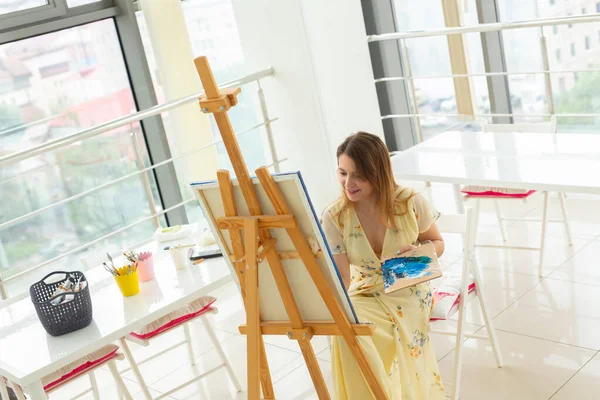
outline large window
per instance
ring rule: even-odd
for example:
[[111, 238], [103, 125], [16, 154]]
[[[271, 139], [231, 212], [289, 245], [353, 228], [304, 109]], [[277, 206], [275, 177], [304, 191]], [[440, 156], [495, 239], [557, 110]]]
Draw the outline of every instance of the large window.
[[[80, 137], [84, 131], [164, 102], [165, 76], [159, 70], [143, 12], [137, 3], [126, 0], [0, 0], [0, 159], [41, 146], [53, 147], [16, 161], [0, 163], [0, 274], [11, 295], [27, 290], [30, 284], [52, 270], [85, 269], [81, 262], [96, 264], [105, 252], [116, 252], [151, 238], [158, 225], [190, 222], [204, 226], [202, 214], [189, 188], [190, 166], [210, 153], [215, 154], [215, 147], [193, 152], [187, 140], [197, 127], [177, 118], [178, 110], [173, 109], [124, 126]], [[208, 55], [218, 84], [247, 75], [231, 2], [216, 0], [189, 0], [181, 3], [193, 56]], [[235, 133], [246, 132], [238, 139], [250, 170], [271, 162], [267, 149], [256, 81], [244, 86], [238, 105], [229, 112]], [[209, 173], [219, 168], [232, 169], [223, 145], [218, 145]], [[210, 126], [215, 140], [221, 139], [211, 115]], [[197, 104], [188, 104], [200, 115]], [[57, 141], [70, 143], [53, 146]], [[151, 169], [139, 174], [141, 168]]]
[[[108, 19], [7, 44], [0, 46], [0, 156], [7, 155], [93, 127], [136, 111], [135, 106], [113, 19]], [[139, 125], [124, 127], [0, 168], [0, 224], [22, 217], [57, 202], [66, 200], [138, 170], [134, 140], [142, 156], [141, 163], [147, 163], [147, 156]], [[62, 205], [36, 214], [0, 228], [0, 272], [6, 278], [108, 234], [152, 214], [141, 177], [137, 176], [66, 202]], [[113, 251], [145, 239], [152, 234], [155, 225], [150, 221], [128, 229], [124, 234], [91, 247], [93, 251]], [[50, 264], [45, 268], [80, 268], [81, 252]], [[160, 204], [154, 180], [148, 175], [156, 203]]]
[[[600, 112], [600, 107], [596, 106], [600, 98], [596, 96], [598, 83], [596, 77], [599, 72], [591, 71], [600, 65], [600, 47], [590, 39], [600, 30], [600, 22], [591, 22], [550, 26], [513, 31], [515, 40], [504, 42], [504, 53], [509, 57], [516, 59], [531, 71], [539, 71], [539, 74], [531, 75], [522, 82], [511, 82], [511, 96], [519, 96], [523, 101], [531, 103], [532, 98], [537, 105], [533, 110], [526, 108], [520, 110], [526, 113], [550, 112], [547, 108], [548, 102], [543, 72], [542, 51], [539, 29], [543, 29], [546, 40], [548, 54], [556, 54], [556, 57], [548, 57], [551, 74], [551, 90], [555, 113], [559, 114], [558, 129], [563, 132], [579, 131], [586, 132], [595, 132], [598, 119], [590, 116], [568, 117], [560, 117], [560, 114], [583, 114]], [[556, 6], [551, 6], [545, 0], [499, 1], [501, 22], [567, 17], [585, 14], [586, 8], [574, 3], [566, 1], [557, 2]], [[516, 72], [519, 68], [509, 64], [508, 72]], [[525, 42], [527, 51], [515, 52]], [[589, 2], [590, 7], [594, 6], [593, 2]], [[509, 31], [504, 31], [505, 38]], [[562, 34], [555, 35], [555, 30]]]
[[[109, 19], [0, 46], [0, 131], [11, 130], [0, 135], [0, 145], [5, 153], [23, 149], [26, 144], [38, 144], [103, 123], [132, 112], [136, 109], [113, 20]], [[29, 126], [34, 123], [33, 127], [28, 132]]]
[[[408, 55], [392, 51], [393, 47], [384, 47], [383, 54], [373, 53], [372, 57], [401, 57], [403, 76], [396, 77], [413, 83], [403, 86], [410, 103], [410, 114], [394, 113], [393, 118], [410, 118], [416, 122], [412, 129], [419, 129], [423, 140], [449, 128], [477, 129], [477, 120], [482, 119], [521, 122], [532, 122], [548, 119], [551, 113], [557, 114], [559, 132], [597, 132], [600, 113], [600, 48], [597, 38], [600, 31], [600, 22], [577, 21], [590, 10], [597, 10], [597, 2], [586, 2], [535, 0], [448, 1], [428, 0], [416, 3], [404, 0], [390, 0], [394, 7], [396, 32], [410, 33], [411, 37], [396, 38], [401, 49], [405, 44]], [[427, 31], [447, 29], [447, 18], [456, 22], [456, 9], [462, 26], [467, 27], [488, 24], [567, 18], [572, 19], [556, 25], [513, 27], [484, 33], [476, 31], [463, 33], [464, 59], [460, 49], [454, 51], [455, 60], [451, 61], [448, 38], [445, 34], [427, 35]], [[467, 95], [457, 100], [456, 91], [455, 67], [466, 64], [474, 113], [458, 115], [459, 104], [468, 104]], [[414, 132], [406, 131], [389, 134], [415, 137]], [[450, 13], [445, 15], [443, 5], [449, 6]]]

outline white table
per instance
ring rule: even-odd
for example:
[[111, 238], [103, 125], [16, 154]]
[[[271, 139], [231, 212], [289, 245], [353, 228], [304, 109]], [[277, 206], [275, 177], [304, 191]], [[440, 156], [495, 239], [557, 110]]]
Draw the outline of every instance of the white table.
[[13, 302], [0, 309], [0, 375], [26, 388], [33, 400], [46, 400], [41, 381], [42, 377], [86, 355], [171, 312], [185, 304], [218, 288], [232, 279], [229, 269], [223, 258], [214, 258], [182, 270], [176, 270], [167, 252], [159, 251], [154, 253], [155, 261], [155, 280], [140, 284], [140, 294], [127, 298], [123, 297], [112, 277], [100, 266], [84, 272], [90, 283], [94, 319], [91, 325], [81, 330], [58, 337], [53, 337], [46, 333], [39, 320], [29, 297]]
[[[460, 213], [464, 213], [463, 197], [460, 191], [460, 185], [471, 185], [546, 191], [600, 194], [600, 135], [588, 134], [512, 133], [508, 132], [494, 133], [448, 131], [396, 155], [391, 158], [393, 172], [396, 178], [407, 180], [449, 183], [453, 184], [456, 203]], [[545, 226], [547, 222], [547, 213], [543, 213], [541, 243], [539, 248], [515, 247], [522, 249], [539, 250], [539, 273], [542, 277], [545, 242]]]
[[460, 185], [475, 185], [547, 191], [600, 194], [600, 134], [489, 133], [448, 131], [398, 154], [392, 157], [392, 168], [396, 178], [407, 180], [439, 182]]

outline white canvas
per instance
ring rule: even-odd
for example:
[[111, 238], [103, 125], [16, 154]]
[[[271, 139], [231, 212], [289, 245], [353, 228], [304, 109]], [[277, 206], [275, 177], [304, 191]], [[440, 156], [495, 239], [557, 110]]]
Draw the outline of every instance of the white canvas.
[[[296, 219], [305, 238], [315, 238], [325, 257], [318, 257], [317, 260], [331, 288], [331, 292], [337, 299], [351, 323], [358, 323], [357, 319], [334, 262], [333, 257], [327, 244], [300, 173], [296, 172], [276, 175], [273, 176], [289, 207]], [[334, 321], [302, 261], [299, 259], [281, 260], [304, 321]], [[194, 193], [207, 219], [212, 232], [224, 255], [233, 253], [228, 230], [221, 230], [212, 222], [225, 215], [217, 181], [191, 183]], [[259, 264], [259, 292], [260, 316], [262, 321], [268, 322], [289, 320], [268, 263], [265, 261]], [[253, 178], [253, 184], [264, 215], [276, 215], [275, 210], [257, 178]], [[271, 235], [276, 238], [278, 251], [297, 251], [285, 229], [271, 229]], [[234, 180], [233, 185], [238, 214], [242, 216], [250, 216], [239, 185]], [[225, 257], [232, 274], [237, 279], [232, 261]], [[205, 203], [199, 193], [204, 194]]]

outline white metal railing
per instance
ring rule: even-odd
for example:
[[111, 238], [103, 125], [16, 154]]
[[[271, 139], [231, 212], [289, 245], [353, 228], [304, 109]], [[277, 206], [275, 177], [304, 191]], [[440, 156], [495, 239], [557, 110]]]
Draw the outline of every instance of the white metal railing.
[[508, 76], [531, 75], [537, 75], [549, 73], [554, 74], [563, 74], [585, 72], [600, 72], [600, 68], [584, 68], [586, 69], [566, 70], [546, 70], [534, 71], [512, 72], [500, 72], [480, 73], [458, 74], [425, 75], [421, 75], [409, 77], [405, 76], [395, 77], [387, 77], [375, 79], [376, 83], [392, 81], [396, 81], [424, 79], [458, 78], [481, 77]]
[[590, 118], [595, 117], [600, 117], [600, 114], [594, 113], [556, 113], [552, 114], [548, 113], [530, 113], [526, 114], [508, 113], [483, 113], [485, 114], [478, 113], [470, 114], [448, 113], [408, 113], [406, 114], [391, 114], [380, 117], [381, 119], [410, 118], [418, 117], [421, 118], [446, 117], [460, 117], [466, 119], [466, 120], [476, 118], [505, 117], [538, 118], [542, 118], [554, 116], [558, 118], [575, 117], [586, 117]]
[[479, 33], [507, 30], [540, 27], [557, 25], [600, 22], [600, 14], [595, 13], [593, 14], [564, 17], [551, 18], [523, 21], [496, 23], [480, 24], [423, 31], [398, 32], [374, 35], [367, 36], [369, 42], [375, 42], [391, 40], [408, 39], [438, 36], [445, 36], [454, 34]]
[[[137, 171], [133, 172], [56, 202], [0, 224], [0, 229], [5, 228], [47, 211], [104, 189], [137, 176], [141, 178], [149, 205], [150, 214], [114, 231], [62, 253], [59, 255], [3, 279], [0, 271], [0, 299], [9, 297], [4, 283], [18, 278], [28, 273], [92, 246], [142, 223], [153, 220], [155, 225], [159, 227], [159, 217], [173, 210], [195, 201], [193, 198], [183, 201], [164, 210], [157, 211], [147, 174], [155, 169], [219, 144], [223, 140], [217, 140], [213, 142], [199, 147], [144, 168], [143, 160], [136, 136], [136, 131], [131, 131], [131, 138], [136, 154]], [[9, 165], [46, 152], [62, 148], [76, 142], [94, 137], [117, 128], [130, 125], [146, 118], [154, 116], [192, 102], [197, 102], [204, 92], [199, 93], [149, 108], [58, 139], [47, 142], [23, 151], [13, 153], [0, 158], [0, 167], [5, 167]], [[288, 158], [279, 159], [276, 152], [271, 124], [279, 119], [269, 117], [268, 111], [263, 90], [260, 84], [260, 79], [271, 76], [275, 73], [272, 67], [228, 82], [218, 87], [223, 88], [241, 86], [249, 83], [256, 82], [258, 87], [257, 92], [260, 109], [263, 121], [236, 134], [240, 136], [264, 126], [272, 161], [268, 167], [280, 172], [279, 165]], [[10, 132], [19, 128], [13, 127]]]
[[[366, 36], [369, 43], [395, 40], [399, 41], [405, 75], [375, 79], [375, 84], [396, 81], [407, 81], [413, 113], [383, 115], [381, 120], [400, 118], [414, 118], [419, 142], [423, 140], [420, 118], [455, 117], [465, 120], [480, 118], [503, 117], [549, 117], [553, 115], [557, 117], [600, 117], [600, 113], [555, 113], [554, 101], [552, 88], [551, 75], [585, 72], [600, 72], [600, 68], [587, 68], [568, 70], [551, 70], [546, 39], [543, 27], [556, 25], [600, 22], [600, 13], [584, 15], [499, 23], [481, 24], [422, 31], [399, 32]], [[537, 71], [509, 72], [496, 72], [413, 76], [406, 40], [411, 39], [459, 34], [491, 32], [527, 28], [539, 28], [543, 70]], [[548, 113], [528, 114], [511, 114], [491, 113], [486, 114], [476, 113], [467, 115], [455, 113], [419, 113], [414, 81], [421, 79], [463, 78], [505, 76], [518, 76], [520, 75], [545, 75], [544, 84], [548, 107]]]
[[[178, 107], [185, 104], [195, 102], [204, 93], [203, 91], [198, 93], [176, 100], [149, 108], [99, 125], [79, 132], [49, 141], [20, 152], [16, 152], [0, 158], [0, 167], [53, 150], [60, 148], [72, 143], [99, 135], [120, 127], [125, 126], [162, 113]], [[247, 84], [272, 75], [274, 71], [272, 67], [226, 83], [219, 87], [226, 88]]]

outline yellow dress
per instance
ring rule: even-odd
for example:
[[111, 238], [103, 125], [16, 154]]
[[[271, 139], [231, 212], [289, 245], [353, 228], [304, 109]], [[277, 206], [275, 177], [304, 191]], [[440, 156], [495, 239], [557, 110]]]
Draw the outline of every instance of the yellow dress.
[[[390, 400], [445, 400], [445, 394], [434, 352], [429, 337], [428, 323], [433, 302], [433, 295], [429, 282], [388, 294], [384, 294], [380, 260], [373, 251], [363, 231], [354, 209], [349, 207], [338, 217], [342, 204], [340, 200], [325, 209], [321, 222], [326, 237], [333, 254], [347, 254], [351, 270], [351, 283], [348, 292], [352, 303], [360, 322], [371, 322], [377, 324], [374, 336], [359, 338], [371, 366], [389, 394]], [[396, 229], [388, 229], [385, 235], [382, 252], [382, 259], [393, 257], [399, 249], [407, 245], [416, 244], [419, 233], [427, 231], [437, 216], [425, 198], [417, 194], [409, 200], [407, 213], [396, 218]], [[336, 400], [367, 400], [373, 398], [348, 346], [340, 336], [335, 336], [332, 343], [332, 365]], [[408, 188], [398, 188], [394, 195], [404, 199], [414, 192]]]

